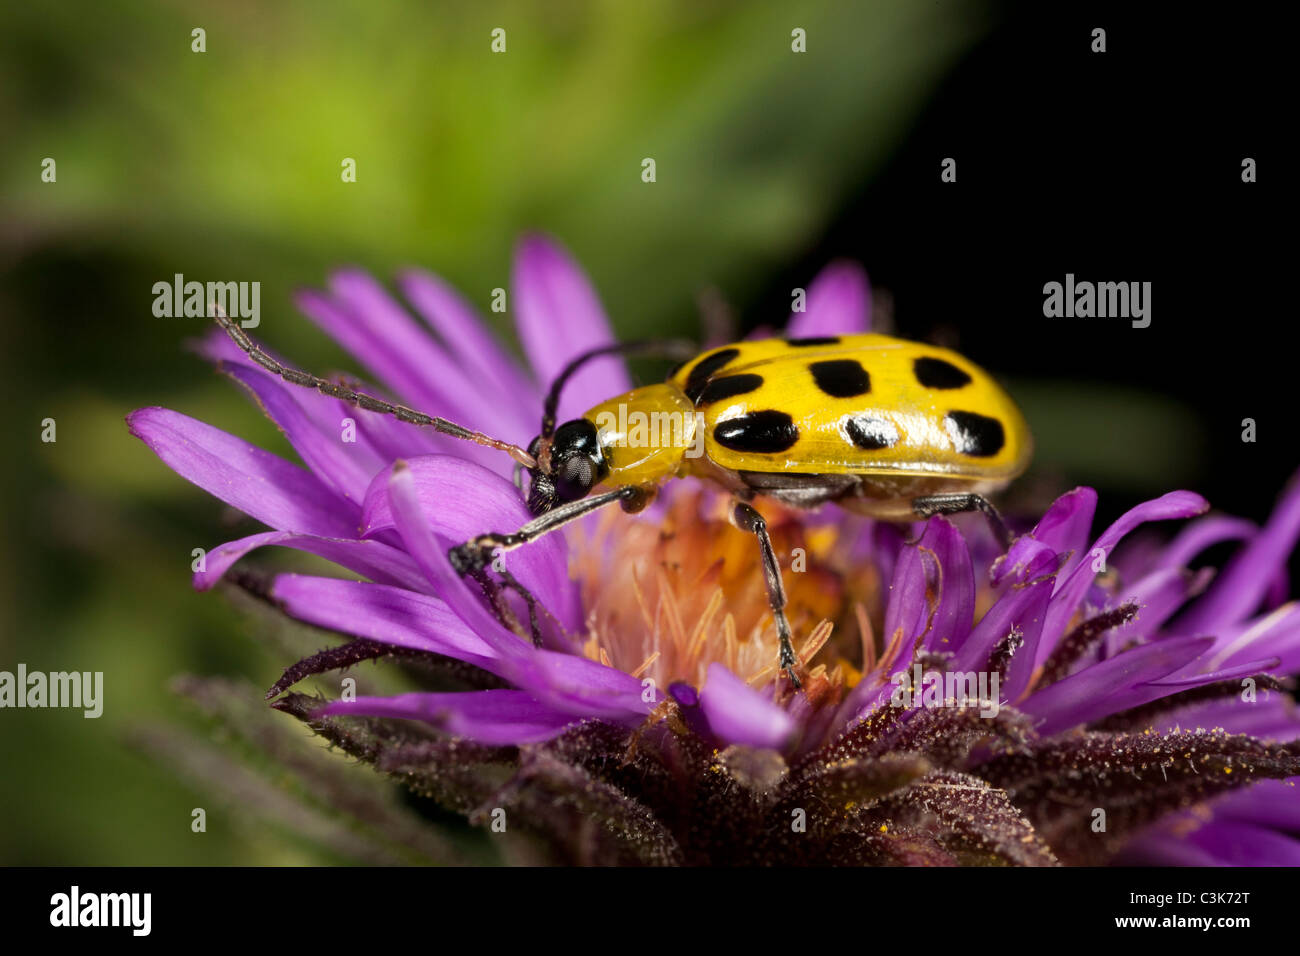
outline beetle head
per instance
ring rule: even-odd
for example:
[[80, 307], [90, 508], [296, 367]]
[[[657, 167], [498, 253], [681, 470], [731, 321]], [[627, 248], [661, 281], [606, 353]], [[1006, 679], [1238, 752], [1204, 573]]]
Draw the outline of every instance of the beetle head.
[[608, 473], [608, 467], [595, 425], [586, 419], [576, 419], [560, 426], [549, 440], [537, 437], [528, 450], [537, 459], [538, 467], [529, 470], [531, 480], [528, 501], [529, 511], [535, 515], [543, 514], [558, 505], [584, 498]]

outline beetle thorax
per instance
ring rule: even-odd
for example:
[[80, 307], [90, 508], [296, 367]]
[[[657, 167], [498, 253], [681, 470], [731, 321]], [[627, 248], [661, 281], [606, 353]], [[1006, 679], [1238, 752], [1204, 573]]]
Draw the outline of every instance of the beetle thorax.
[[606, 480], [610, 485], [637, 485], [654, 484], [678, 474], [685, 458], [702, 454], [703, 431], [692, 403], [678, 388], [663, 383], [639, 388], [594, 407], [583, 416], [595, 425], [610, 470]]

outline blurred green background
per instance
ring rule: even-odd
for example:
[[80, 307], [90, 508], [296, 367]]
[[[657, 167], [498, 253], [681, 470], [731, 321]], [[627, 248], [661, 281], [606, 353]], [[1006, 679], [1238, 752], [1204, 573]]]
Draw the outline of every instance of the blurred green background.
[[[173, 407], [288, 455], [286, 442], [241, 395], [183, 348], [203, 320], [153, 317], [151, 285], [172, 276], [261, 281], [261, 338], [308, 369], [355, 367], [291, 308], [293, 288], [321, 284], [331, 267], [356, 262], [387, 280], [402, 265], [424, 265], [451, 280], [486, 312], [492, 288], [507, 285], [512, 245], [524, 229], [541, 228], [561, 238], [588, 269], [620, 333], [695, 332], [700, 290], [715, 286], [734, 302], [751, 305], [775, 275], [815, 250], [840, 206], [894, 156], [944, 77], [995, 28], [995, 13], [974, 2], [634, 2], [347, 3], [340, 0], [6, 4], [0, 14], [2, 368], [10, 435], [0, 579], [0, 668], [105, 671], [105, 716], [89, 721], [73, 710], [0, 712], [0, 863], [276, 863], [402, 860], [422, 852], [409, 846], [375, 857], [357, 848], [355, 822], [277, 804], [278, 784], [312, 795], [286, 768], [267, 764], [248, 777], [210, 745], [212, 722], [168, 689], [177, 673], [246, 679], [250, 713], [227, 713], [218, 735], [239, 747], [239, 727], [299, 744], [309, 735], [286, 716], [268, 725], [258, 700], [290, 655], [251, 636], [259, 627], [231, 599], [190, 589], [190, 553], [251, 529], [167, 469], [126, 432], [122, 416], [143, 404]], [[319, 783], [413, 808], [367, 772], [328, 760]], [[1046, 468], [1067, 469], [1081, 443], [1046, 440]], [[1071, 399], [1038, 387], [1030, 419]], [[191, 833], [190, 809], [208, 809], [207, 833]], [[357, 159], [357, 183], [340, 182], [341, 158]], [[791, 53], [792, 28], [807, 30], [808, 54]], [[490, 52], [490, 30], [506, 28], [507, 53]], [[657, 183], [641, 183], [641, 159], [656, 159]], [[57, 443], [39, 441], [43, 418], [57, 420]], [[57, 160], [57, 183], [40, 181], [42, 158]], [[206, 53], [191, 52], [193, 28], [206, 30]], [[1135, 416], [1140, 404], [1112, 395], [1105, 400]]]

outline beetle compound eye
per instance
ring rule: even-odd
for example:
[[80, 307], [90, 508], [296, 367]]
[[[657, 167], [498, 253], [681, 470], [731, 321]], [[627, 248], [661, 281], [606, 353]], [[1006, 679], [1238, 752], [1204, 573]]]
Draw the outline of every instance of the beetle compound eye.
[[559, 467], [554, 475], [557, 492], [562, 501], [571, 501], [584, 497], [592, 487], [595, 475], [595, 465], [589, 458], [579, 455], [565, 460]]

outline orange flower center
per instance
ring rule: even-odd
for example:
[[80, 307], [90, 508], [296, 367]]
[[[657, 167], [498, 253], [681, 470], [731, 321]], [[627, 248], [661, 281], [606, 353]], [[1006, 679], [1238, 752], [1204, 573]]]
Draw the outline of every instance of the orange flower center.
[[[726, 519], [730, 508], [727, 497], [687, 485], [675, 486], [662, 523], [607, 512], [586, 540], [576, 535], [571, 570], [580, 585], [588, 616], [585, 655], [639, 677], [652, 679], [660, 690], [678, 680], [702, 688], [709, 665], [717, 661], [754, 687], [770, 685], [777, 675], [778, 641], [755, 536], [738, 530]], [[842, 689], [861, 674], [851, 661], [874, 657], [874, 649], [862, 653], [851, 645], [873, 641], [865, 607], [862, 571], [855, 582], [838, 568], [841, 549], [837, 525], [809, 523], [796, 512], [765, 501], [761, 505], [781, 568], [788, 599], [787, 613], [803, 668], [799, 674], [812, 703], [838, 700]], [[873, 573], [867, 573], [866, 591], [879, 590]]]

